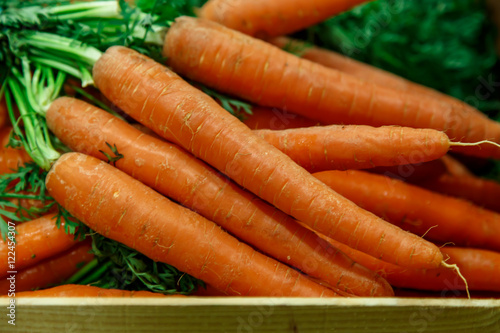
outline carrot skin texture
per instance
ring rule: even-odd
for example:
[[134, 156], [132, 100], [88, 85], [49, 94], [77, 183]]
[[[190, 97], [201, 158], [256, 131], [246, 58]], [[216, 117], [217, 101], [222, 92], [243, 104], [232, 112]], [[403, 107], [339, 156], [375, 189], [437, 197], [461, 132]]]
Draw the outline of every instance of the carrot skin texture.
[[[168, 58], [168, 63], [176, 72], [216, 89], [239, 97], [260, 105], [282, 109], [317, 120], [324, 124], [355, 124], [376, 126], [395, 125], [419, 128], [431, 128], [445, 131], [452, 141], [477, 142], [486, 139], [500, 143], [500, 124], [491, 120], [475, 109], [458, 107], [454, 104], [447, 104], [409, 92], [402, 92], [380, 86], [295, 56], [265, 42], [229, 29], [211, 21], [185, 17], [179, 17], [167, 33], [163, 49], [163, 55]], [[500, 158], [500, 149], [492, 145], [483, 144], [473, 147], [452, 147], [455, 151], [483, 157], [493, 157]]]
[[12, 130], [13, 129], [7, 126], [0, 129], [0, 141], [1, 145], [0, 150], [0, 174], [12, 173], [14, 169], [15, 171], [18, 167], [31, 160], [28, 154], [23, 149], [19, 149], [10, 147], [6, 147], [9, 141], [9, 137]]
[[59, 297], [105, 297], [134, 298], [140, 298], [145, 297], [152, 298], [156, 297], [160, 298], [167, 297], [186, 297], [183, 295], [166, 295], [145, 291], [133, 291], [114, 289], [106, 289], [92, 286], [82, 285], [74, 285], [71, 284], [67, 285], [63, 285], [47, 289], [32, 291], [27, 291], [16, 293], [16, 297]]
[[[93, 254], [89, 252], [92, 248], [90, 242], [86, 241], [78, 244], [66, 251], [55, 256], [46, 259], [34, 265], [21, 270], [16, 274], [15, 283], [15, 289], [16, 293], [35, 289], [44, 288], [48, 286], [58, 284], [69, 278], [78, 271], [81, 264], [85, 264], [89, 262], [94, 258]], [[0, 282], [0, 294], [8, 294], [10, 287], [10, 280], [3, 278]]]
[[298, 164], [310, 172], [316, 172], [330, 170], [364, 169], [379, 166], [391, 166], [425, 162], [437, 159], [446, 154], [449, 149], [449, 138], [442, 132], [430, 129], [419, 129], [391, 126], [375, 127], [360, 125], [331, 125], [283, 130], [265, 130], [253, 131], [258, 135], [287, 155]]
[[363, 170], [368, 172], [383, 175], [392, 178], [407, 182], [412, 184], [419, 185], [424, 182], [436, 179], [445, 174], [446, 174], [446, 167], [441, 158], [423, 163], [416, 162], [415, 164], [404, 164], [396, 166], [384, 167], [377, 167]]
[[390, 296], [394, 293], [385, 281], [370, 271], [356, 264], [322, 240], [314, 233], [297, 224], [295, 220], [242, 189], [222, 175], [189, 153], [173, 144], [145, 135], [130, 125], [104, 111], [77, 99], [62, 97], [53, 102], [47, 113], [46, 118], [48, 126], [61, 141], [72, 150], [106, 160], [105, 156], [99, 151], [109, 151], [106, 142], [117, 146], [118, 150], [124, 157], [116, 162], [116, 167], [162, 194], [191, 209], [224, 228], [239, 238], [280, 261], [297, 268], [307, 274], [324, 280], [341, 290], [362, 296]]
[[[347, 254], [355, 261], [377, 272], [383, 276], [395, 287], [437, 291], [442, 290], [465, 290], [465, 285], [463, 281], [454, 270], [445, 267], [441, 267], [434, 269], [424, 269], [420, 270], [403, 268], [377, 259], [363, 253], [350, 248], [334, 240], [330, 240], [333, 246], [337, 247]], [[441, 250], [447, 260], [447, 264], [456, 264], [460, 269], [461, 273], [467, 281], [468, 287], [471, 290], [500, 291], [500, 281], [498, 278], [498, 270], [500, 266], [500, 253], [493, 251], [472, 248], [450, 247], [443, 247]]]
[[210, 0], [200, 9], [198, 15], [204, 18], [216, 21], [226, 26], [250, 35], [262, 37], [278, 36], [284, 35], [298, 31], [323, 21], [330, 17], [350, 9], [355, 6], [369, 1], [367, 0], [313, 0], [309, 1], [297, 0], [276, 0], [272, 1], [262, 0], [255, 0], [251, 1], [241, 0]]
[[[15, 269], [19, 270], [37, 263], [45, 259], [62, 252], [73, 246], [77, 241], [74, 240], [74, 235], [67, 234], [64, 230], [64, 222], [62, 222], [60, 228], [57, 228], [54, 214], [48, 214], [31, 221], [21, 223], [16, 225], [16, 230], [18, 234], [15, 235], [16, 244], [15, 253]], [[0, 277], [7, 275], [7, 271], [11, 271], [8, 264], [8, 256], [9, 251], [7, 242], [0, 241]]]
[[296, 128], [316, 126], [321, 125], [316, 121], [284, 110], [280, 110], [276, 108], [270, 108], [258, 106], [252, 106], [252, 115], [247, 115], [243, 122], [251, 129], [257, 130], [261, 129], [282, 130]]
[[346, 171], [328, 171], [313, 174], [319, 179], [360, 206], [404, 229], [433, 240], [441, 242], [452, 242], [456, 245], [496, 250], [500, 250], [500, 214], [484, 209], [464, 200], [446, 196], [386, 177], [355, 170]]
[[[337, 294], [312, 282], [294, 270], [257, 252], [228, 234], [215, 224], [186, 208], [172, 202], [143, 184], [115, 168], [95, 158], [78, 153], [69, 153], [62, 156], [53, 166], [46, 179], [47, 188], [50, 194], [72, 214], [89, 226], [92, 230], [135, 249], [154, 260], [167, 263], [210, 284], [230, 295], [271, 296], [333, 297]], [[262, 285], [255, 281], [266, 281]]]
[[[405, 266], [437, 267], [443, 258], [438, 248], [418, 237], [408, 234], [363, 210], [331, 190], [281, 152], [253, 134], [251, 130], [224, 110], [211, 98], [189, 85], [173, 72], [136, 52], [122, 47], [115, 47], [107, 50], [95, 65], [93, 72], [96, 84], [106, 96], [128, 114], [166, 139], [178, 144], [228, 176], [240, 185], [282, 210], [316, 229], [353, 247], [379, 256], [383, 253], [386, 260]], [[125, 80], [126, 86], [114, 84]], [[117, 66], [124, 70], [117, 71]], [[407, 242], [400, 242], [406, 237]]]

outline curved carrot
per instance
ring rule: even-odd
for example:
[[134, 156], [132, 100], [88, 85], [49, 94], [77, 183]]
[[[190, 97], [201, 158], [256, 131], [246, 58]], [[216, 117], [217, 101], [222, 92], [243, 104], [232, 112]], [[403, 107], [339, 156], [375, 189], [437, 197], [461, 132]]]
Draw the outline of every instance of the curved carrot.
[[250, 35], [262, 37], [286, 35], [308, 27], [321, 22], [330, 17], [350, 9], [355, 6], [370, 1], [368, 0], [312, 0], [308, 1], [300, 0], [275, 0], [271, 1], [265, 0], [210, 0], [199, 10], [198, 15], [201, 17], [216, 21], [231, 28]]
[[[408, 269], [379, 260], [363, 253], [350, 248], [334, 240], [330, 240], [333, 246], [337, 247], [347, 254], [355, 261], [377, 272], [386, 278], [394, 287], [428, 290], [465, 290], [465, 286], [464, 282], [455, 271], [446, 267], [442, 267], [435, 269], [418, 270], [416, 269]], [[471, 290], [500, 291], [500, 280], [498, 279], [500, 264], [500, 253], [492, 251], [471, 248], [449, 247], [444, 247], [441, 249], [448, 264], [456, 264], [459, 268], [461, 273], [467, 282], [467, 286]]]
[[446, 154], [449, 149], [449, 139], [443, 132], [430, 129], [417, 129], [405, 127], [389, 126], [378, 127], [351, 125], [332, 125], [282, 130], [259, 130], [254, 132], [287, 155], [298, 164], [310, 172], [330, 170], [364, 169], [379, 166], [389, 166], [421, 163], [437, 159]]
[[122, 243], [155, 260], [167, 263], [231, 295], [328, 297], [338, 295], [332, 291], [312, 282], [294, 270], [257, 252], [228, 234], [215, 224], [188, 209], [170, 201], [145, 185], [113, 167], [95, 158], [77, 153], [68, 153], [59, 158], [47, 175], [46, 183], [49, 193], [73, 215], [89, 226], [93, 230], [109, 238]]
[[397, 180], [382, 176], [354, 170], [347, 171], [327, 171], [314, 174], [320, 180], [360, 206], [404, 229], [433, 240], [443, 242], [452, 242], [456, 245], [467, 246], [496, 250], [500, 250], [500, 214], [495, 213], [474, 205], [467, 201], [438, 194]]
[[262, 129], [281, 130], [295, 128], [315, 126], [320, 124], [316, 121], [284, 110], [280, 110], [276, 108], [269, 108], [257, 106], [252, 106], [252, 115], [247, 115], [243, 123], [252, 129]]
[[16, 225], [15, 229], [17, 233], [15, 237], [16, 242], [15, 251], [15, 269], [11, 269], [8, 262], [13, 260], [8, 260], [10, 250], [7, 242], [0, 241], [0, 277], [6, 276], [8, 271], [17, 270], [33, 265], [44, 259], [51, 257], [68, 249], [75, 244], [74, 235], [67, 234], [64, 230], [64, 221], [59, 228], [56, 225], [55, 214], [49, 214], [28, 222], [24, 222]]
[[145, 291], [132, 291], [113, 289], [106, 289], [92, 286], [82, 285], [74, 285], [70, 284], [68, 285], [64, 285], [42, 290], [20, 292], [15, 294], [15, 298], [24, 297], [97, 297], [120, 297], [124, 298], [159, 297], [186, 297], [183, 295], [164, 295], [160, 293], [156, 293]]
[[358, 295], [373, 296], [391, 296], [393, 292], [387, 283], [371, 272], [353, 263], [341, 253], [330, 247], [312, 232], [300, 226], [292, 218], [240, 188], [218, 172], [176, 145], [150, 137], [110, 114], [79, 100], [63, 97], [53, 102], [46, 115], [47, 123], [49, 127], [63, 143], [73, 150], [106, 160], [102, 151], [112, 154], [106, 143], [114, 144], [123, 157], [114, 164], [118, 168], [164, 195], [195, 211], [224, 228], [240, 239], [280, 261], [297, 268], [307, 274], [324, 280], [338, 289]]
[[[459, 107], [455, 104], [447, 104], [409, 92], [402, 92], [364, 81], [352, 76], [297, 57], [267, 43], [229, 29], [211, 21], [186, 17], [179, 17], [167, 32], [162, 54], [168, 58], [168, 63], [176, 72], [221, 91], [234, 95], [260, 105], [287, 110], [319, 121], [324, 124], [361, 124], [374, 126], [395, 125], [419, 128], [431, 128], [445, 131], [452, 141], [473, 143], [488, 139], [500, 144], [500, 123], [491, 120], [475, 109]], [[452, 147], [457, 151], [483, 157], [500, 157], [500, 148], [490, 144], [481, 144], [473, 147]]]
[[9, 141], [10, 134], [13, 128], [10, 127], [4, 127], [0, 129], [0, 174], [12, 173], [15, 170], [20, 166], [27, 162], [31, 160], [28, 154], [22, 149], [18, 149], [10, 147], [6, 147]]
[[[58, 284], [69, 278], [80, 269], [80, 265], [90, 262], [94, 256], [89, 252], [92, 248], [90, 241], [84, 241], [66, 251], [44, 260], [34, 265], [19, 271], [15, 274], [15, 289], [16, 293], [40, 288], [44, 288], [48, 286]], [[8, 294], [10, 287], [11, 281], [4, 277], [0, 282], [0, 294]]]
[[376, 256], [383, 255], [386, 260], [399, 263], [404, 266], [437, 267], [443, 259], [438, 248], [418, 237], [410, 235], [363, 210], [339, 195], [317, 180], [281, 152], [253, 134], [251, 130], [237, 119], [230, 115], [208, 96], [191, 86], [165, 67], [132, 50], [121, 47], [114, 47], [108, 49], [94, 66], [93, 74], [96, 84], [108, 98], [128, 114], [166, 139], [178, 144], [224, 173], [240, 185], [282, 210], [325, 234]]
[[500, 184], [492, 180], [484, 179], [474, 176], [467, 176], [465, 175], [459, 176], [444, 174], [437, 178], [428, 180], [418, 185], [432, 191], [467, 200], [481, 207], [500, 213]]

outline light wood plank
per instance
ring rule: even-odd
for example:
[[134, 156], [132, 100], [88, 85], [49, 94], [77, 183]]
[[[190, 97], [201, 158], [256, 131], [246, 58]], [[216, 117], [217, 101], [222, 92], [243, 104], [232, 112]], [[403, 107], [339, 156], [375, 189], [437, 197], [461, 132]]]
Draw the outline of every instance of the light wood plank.
[[[39, 332], [43, 333], [64, 332], [68, 333], [85, 332], [152, 332], [159, 328], [169, 332], [320, 332], [331, 331], [340, 332], [435, 333], [440, 332], [479, 333], [500, 332], [500, 300], [413, 299], [390, 298], [386, 299], [314, 299], [280, 298], [191, 298], [149, 299], [99, 299], [77, 298], [16, 299], [16, 332]], [[6, 315], [1, 315], [0, 332], [14, 332], [7, 324]], [[0, 308], [5, 309], [8, 299], [1, 299]]]

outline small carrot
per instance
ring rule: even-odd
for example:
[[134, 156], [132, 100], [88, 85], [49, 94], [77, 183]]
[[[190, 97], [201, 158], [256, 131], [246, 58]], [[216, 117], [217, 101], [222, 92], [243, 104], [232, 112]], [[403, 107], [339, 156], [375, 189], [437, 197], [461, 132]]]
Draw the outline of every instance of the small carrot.
[[252, 106], [252, 115], [247, 115], [243, 122], [251, 129], [262, 129], [281, 130], [293, 128], [307, 127], [320, 125], [318, 122], [308, 118], [291, 113], [285, 110], [280, 110], [276, 108], [269, 108], [257, 106]]
[[349, 245], [377, 256], [383, 255], [386, 260], [406, 266], [437, 267], [443, 259], [437, 247], [397, 228], [363, 210], [339, 195], [317, 180], [288, 157], [256, 135], [236, 118], [230, 115], [208, 96], [188, 84], [172, 71], [135, 51], [121, 47], [111, 47], [94, 65], [93, 76], [97, 85], [106, 96], [125, 112], [166, 139], [179, 145], [224, 173], [237, 183], [292, 216], [317, 230]]
[[[330, 240], [332, 245], [339, 248], [357, 262], [377, 272], [386, 278], [394, 287], [428, 290], [465, 290], [466, 286], [463, 280], [454, 270], [444, 267], [422, 270], [408, 269], [379, 260], [363, 253], [350, 248], [334, 240]], [[460, 268], [460, 272], [467, 282], [467, 287], [471, 290], [500, 291], [500, 281], [498, 277], [500, 265], [500, 253], [492, 251], [472, 248], [448, 247], [441, 248], [447, 263], [455, 264]]]
[[22, 149], [18, 149], [10, 147], [6, 147], [9, 142], [9, 140], [12, 129], [11, 127], [4, 127], [0, 129], [0, 174], [12, 173], [15, 170], [20, 166], [27, 162], [31, 160], [28, 154]]
[[299, 165], [311, 172], [330, 170], [364, 169], [379, 166], [389, 166], [421, 163], [437, 159], [444, 155], [448, 152], [450, 145], [447, 135], [440, 131], [429, 129], [417, 129], [405, 127], [391, 126], [375, 127], [360, 125], [331, 125], [281, 130], [259, 130], [253, 132], [287, 155]]
[[89, 226], [93, 230], [109, 238], [122, 243], [142, 253], [153, 260], [167, 263], [187, 273], [208, 283], [230, 295], [328, 297], [337, 296], [336, 293], [309, 280], [294, 270], [256, 251], [228, 234], [215, 224], [190, 210], [170, 201], [150, 188], [108, 164], [93, 157], [77, 153], [67, 153], [57, 160], [46, 177], [46, 183], [49, 193], [73, 215]]
[[320, 180], [360, 206], [404, 229], [433, 240], [443, 242], [451, 242], [459, 246], [468, 246], [487, 249], [500, 250], [500, 215], [472, 204], [467, 201], [438, 194], [397, 180], [382, 176], [354, 170], [346, 171], [327, 171], [314, 174]]
[[[490, 140], [500, 144], [500, 123], [491, 120], [476, 109], [459, 107], [455, 104], [444, 104], [440, 101], [409, 92], [402, 92], [364, 81], [358, 78], [295, 56], [261, 40], [256, 39], [207, 20], [185, 17], [180, 17], [173, 23], [166, 36], [162, 54], [168, 59], [168, 63], [176, 72], [223, 92], [234, 95], [260, 105], [282, 109], [317, 120], [323, 124], [357, 124], [374, 126], [397, 125], [418, 128], [430, 128], [445, 131], [451, 140], [457, 142], [475, 143]], [[481, 157], [500, 157], [500, 149], [494, 145], [483, 143], [474, 147], [456, 146], [453, 150]]]
[[199, 10], [198, 15], [204, 18], [216, 21], [231, 28], [250, 35], [262, 37], [286, 35], [308, 27], [321, 22], [332, 16], [338, 14], [358, 5], [370, 1], [368, 0], [312, 0], [308, 1], [300, 0], [275, 0], [271, 1], [261, 0], [210, 0]]
[[[83, 241], [68, 250], [19, 271], [14, 275], [15, 279], [15, 293], [42, 288], [58, 284], [69, 278], [79, 270], [81, 264], [86, 264], [95, 256], [89, 252], [92, 247], [89, 241]], [[0, 280], [0, 294], [8, 294], [12, 280], [9, 280], [10, 274]]]
[[[48, 214], [31, 221], [21, 223], [16, 225], [15, 229], [17, 233], [15, 237], [16, 244], [15, 249], [15, 270], [19, 270], [26, 267], [36, 264], [42, 260], [50, 257], [68, 249], [75, 244], [74, 235], [67, 234], [64, 230], [64, 221], [59, 228], [56, 225], [55, 214]], [[9, 263], [13, 261], [7, 259], [12, 256], [7, 242], [0, 241], [0, 277], [7, 275], [7, 272], [13, 270]]]
[[280, 261], [297, 268], [306, 274], [323, 280], [341, 290], [358, 295], [371, 296], [393, 296], [391, 288], [375, 274], [353, 263], [341, 253], [330, 247], [312, 232], [300, 226], [292, 218], [244, 190], [204, 163], [176, 145], [143, 134], [123, 121], [95, 107], [77, 99], [62, 97], [53, 102], [46, 115], [48, 126], [61, 141], [72, 150], [85, 153], [104, 160], [108, 159], [104, 153], [114, 155], [106, 143], [116, 146], [122, 157], [113, 164], [118, 168], [164, 195], [195, 211], [224, 228], [240, 239]]
[[20, 292], [15, 294], [15, 298], [24, 297], [28, 298], [37, 297], [113, 297], [128, 298], [157, 297], [161, 298], [166, 297], [186, 297], [183, 295], [164, 295], [160, 293], [155, 293], [147, 291], [131, 291], [115, 289], [106, 289], [93, 286], [81, 285], [74, 285], [71, 284], [67, 285], [63, 285], [47, 289], [32, 291], [28, 291]]

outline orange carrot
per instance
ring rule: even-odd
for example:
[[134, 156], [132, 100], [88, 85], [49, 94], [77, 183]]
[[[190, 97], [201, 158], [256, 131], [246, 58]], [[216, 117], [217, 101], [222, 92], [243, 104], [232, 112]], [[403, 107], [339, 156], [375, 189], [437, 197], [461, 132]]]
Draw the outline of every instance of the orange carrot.
[[364, 170], [371, 173], [380, 174], [392, 178], [418, 185], [423, 182], [438, 179], [442, 175], [446, 173], [446, 167], [441, 158], [427, 162], [386, 167], [377, 167]]
[[467, 246], [496, 250], [500, 250], [500, 214], [476, 206], [467, 201], [438, 194], [397, 180], [382, 176], [354, 170], [347, 171], [327, 171], [314, 174], [320, 180], [360, 206], [404, 229], [433, 240], [443, 242], [452, 242], [456, 245]]
[[339, 195], [317, 180], [288, 157], [252, 133], [250, 129], [228, 113], [209, 97], [187, 83], [167, 68], [132, 50], [121, 47], [112, 47], [94, 65], [93, 76], [98, 87], [110, 100], [131, 116], [166, 139], [178, 144], [224, 173], [240, 185], [287, 213], [329, 236], [375, 256], [383, 255], [386, 260], [406, 266], [437, 267], [443, 259], [438, 248], [418, 237], [410, 235], [363, 210]]
[[[361, 124], [374, 126], [397, 125], [418, 128], [431, 128], [445, 131], [452, 141], [473, 143], [488, 139], [500, 144], [500, 124], [488, 118], [477, 110], [422, 97], [418, 94], [398, 91], [364, 81], [352, 76], [297, 57], [263, 41], [242, 34], [210, 21], [185, 17], [179, 17], [167, 32], [162, 54], [168, 59], [168, 63], [176, 72], [223, 92], [234, 95], [260, 105], [282, 109], [317, 120], [324, 124]], [[500, 149], [493, 145], [484, 143], [473, 147], [454, 147], [453, 150], [484, 157], [500, 157]]]
[[231, 28], [250, 35], [263, 37], [270, 36], [277, 36], [289, 34], [321, 22], [330, 17], [350, 9], [369, 0], [312, 0], [308, 1], [300, 0], [275, 0], [271, 1], [265, 0], [209, 0], [199, 11], [198, 15], [204, 18], [216, 21]]
[[[14, 254], [16, 260], [7, 259], [14, 256], [9, 252], [14, 252], [8, 247], [9, 242], [0, 241], [0, 277], [6, 276], [8, 271], [18, 270], [35, 264], [44, 259], [51, 257], [68, 249], [75, 244], [74, 235], [67, 234], [64, 230], [64, 222], [62, 222], [59, 229], [56, 225], [55, 214], [49, 214], [34, 220], [17, 224], [15, 228], [17, 233], [15, 236], [16, 244]], [[14, 269], [8, 265], [11, 261], [14, 261]]]
[[[15, 279], [15, 286], [14, 290], [17, 292], [27, 291], [40, 288], [44, 288], [48, 286], [58, 284], [69, 278], [79, 270], [81, 264], [86, 264], [95, 256], [89, 252], [92, 248], [89, 241], [85, 241], [78, 244], [66, 251], [52, 257], [46, 259], [34, 265], [19, 271], [14, 275]], [[7, 278], [11, 276], [9, 275], [0, 281], [0, 294], [8, 294], [10, 289], [11, 281]]]
[[374, 83], [391, 89], [419, 94], [433, 98], [440, 99], [445, 103], [454, 103], [465, 104], [461, 101], [431, 88], [415, 83], [397, 75], [343, 55], [330, 50], [308, 45], [301, 41], [292, 39], [285, 37], [276, 37], [278, 38], [269, 39], [268, 42], [280, 48], [296, 49], [303, 50], [300, 56], [305, 59], [356, 77], [365, 81]]
[[441, 159], [444, 164], [445, 164], [446, 168], [448, 174], [455, 176], [473, 176], [473, 173], [463, 164], [453, 157], [449, 155], [444, 155]]
[[269, 108], [257, 106], [252, 106], [252, 115], [246, 116], [246, 118], [243, 122], [251, 129], [262, 129], [281, 130], [293, 128], [307, 127], [319, 125], [317, 121], [282, 110], [275, 108]]
[[446, 154], [450, 146], [448, 137], [442, 132], [430, 129], [415, 129], [406, 127], [388, 126], [378, 127], [351, 125], [332, 125], [282, 130], [259, 130], [254, 132], [287, 155], [298, 164], [310, 172], [329, 170], [364, 169], [379, 166], [389, 166], [421, 163], [437, 159]]
[[382, 280], [371, 272], [353, 263], [341, 253], [330, 247], [313, 233], [297, 224], [295, 220], [242, 189], [222, 175], [189, 153], [173, 144], [150, 137], [110, 114], [79, 100], [63, 97], [53, 102], [46, 115], [48, 126], [61, 141], [71, 149], [102, 159], [107, 159], [101, 151], [113, 155], [106, 143], [114, 144], [123, 157], [115, 163], [116, 167], [168, 197], [197, 212], [208, 219], [213, 221], [241, 239], [280, 261], [297, 268], [307, 274], [324, 280], [337, 288], [357, 295], [372, 296], [387, 296], [393, 294], [391, 288]]
[[215, 224], [190, 210], [170, 201], [145, 185], [106, 163], [92, 157], [77, 153], [68, 153], [59, 158], [47, 175], [46, 182], [49, 193], [73, 215], [89, 226], [93, 230], [109, 238], [122, 243], [132, 248], [154, 260], [164, 262], [208, 283], [230, 295], [330, 297], [338, 294], [309, 280], [294, 270], [256, 251], [228, 234]]
[[500, 212], [500, 184], [492, 180], [484, 179], [472, 175], [470, 176], [457, 176], [446, 174], [444, 174], [436, 179], [430, 179], [418, 185], [432, 191], [467, 200], [477, 205], [493, 211]]
[[22, 149], [17, 149], [10, 147], [6, 147], [9, 141], [10, 134], [13, 128], [9, 127], [4, 127], [0, 129], [0, 174], [12, 173], [14, 169], [15, 170], [20, 166], [27, 162], [31, 160], [28, 154]]
[[[429, 290], [439, 290], [443, 291], [456, 290], [465, 290], [465, 286], [464, 282], [454, 270], [444, 267], [433, 269], [422, 270], [408, 269], [388, 263], [382, 261], [348, 247], [336, 241], [330, 240], [333, 246], [337, 247], [347, 254], [355, 261], [379, 273], [387, 279], [395, 287]], [[500, 253], [492, 251], [471, 248], [449, 247], [442, 247], [442, 251], [449, 264], [456, 264], [459, 268], [461, 273], [467, 281], [468, 289], [473, 290], [500, 291], [500, 280], [498, 279], [500, 263]]]
[[64, 285], [42, 290], [20, 292], [15, 294], [15, 298], [24, 297], [100, 297], [118, 297], [122, 298], [161, 297], [186, 297], [183, 295], [169, 295], [167, 296], [160, 293], [155, 293], [147, 291], [132, 291], [113, 289], [106, 289], [92, 286], [82, 285], [74, 285], [70, 284], [68, 285]]

